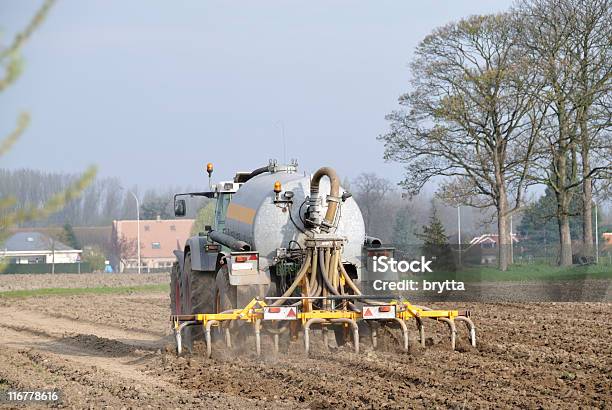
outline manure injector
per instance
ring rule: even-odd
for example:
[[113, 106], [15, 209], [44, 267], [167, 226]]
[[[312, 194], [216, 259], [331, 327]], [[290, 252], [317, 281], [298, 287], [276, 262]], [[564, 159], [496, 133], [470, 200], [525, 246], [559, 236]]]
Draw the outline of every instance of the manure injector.
[[204, 335], [208, 357], [212, 354], [213, 328], [221, 330], [214, 335], [223, 335], [228, 348], [232, 348], [232, 332], [252, 328], [257, 355], [261, 354], [261, 340], [263, 333], [273, 338], [274, 351], [278, 351], [280, 336], [289, 334], [292, 341], [302, 332], [306, 352], [310, 351], [310, 334], [313, 328], [321, 328], [325, 342], [328, 347], [328, 331], [332, 331], [338, 347], [349, 343], [359, 353], [360, 336], [368, 335], [375, 349], [381, 326], [401, 329], [403, 350], [408, 350], [409, 337], [408, 322], [414, 318], [421, 345], [425, 345], [425, 319], [446, 323], [450, 331], [451, 349], [455, 348], [456, 322], [463, 322], [467, 328], [471, 345], [476, 345], [475, 327], [467, 311], [428, 309], [391, 296], [363, 295], [360, 287], [362, 276], [362, 251], [373, 254], [382, 249], [380, 240], [366, 235], [363, 217], [352, 195], [342, 188], [337, 173], [329, 167], [322, 167], [311, 176], [298, 172], [296, 162], [282, 166], [271, 160], [268, 165], [250, 172], [238, 172], [233, 180], [212, 184], [213, 165], [208, 163], [209, 191], [178, 194], [174, 197], [175, 216], [186, 215], [186, 202], [180, 196], [205, 197], [215, 200], [214, 225], [186, 241], [184, 249], [175, 251], [176, 258], [171, 275], [171, 318], [178, 354], [182, 353], [184, 345], [191, 349], [193, 340]]

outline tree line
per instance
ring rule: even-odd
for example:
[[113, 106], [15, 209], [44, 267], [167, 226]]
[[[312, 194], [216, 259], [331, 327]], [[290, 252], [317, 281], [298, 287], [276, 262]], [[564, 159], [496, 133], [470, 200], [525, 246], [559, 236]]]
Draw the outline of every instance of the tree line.
[[[23, 227], [59, 226], [67, 223], [74, 226], [98, 226], [109, 225], [113, 220], [126, 219], [136, 219], [136, 204], [131, 192], [139, 198], [140, 212], [140, 219], [156, 219], [158, 216], [163, 219], [173, 218], [173, 195], [178, 192], [185, 192], [179, 187], [169, 187], [161, 189], [148, 189], [141, 193], [138, 187], [123, 188], [119, 178], [93, 178], [80, 194], [69, 199], [61, 208], [41, 218], [17, 221], [16, 226]], [[0, 169], [0, 191], [3, 197], [12, 197], [14, 201], [0, 213], [19, 212], [33, 207], [38, 208], [49, 202], [58, 193], [64, 192], [80, 180], [83, 176], [28, 169], [20, 169], [16, 170]], [[194, 217], [196, 210], [192, 206], [189, 216]]]
[[441, 181], [437, 195], [447, 203], [495, 210], [499, 237], [499, 268], [506, 271], [509, 261], [509, 217], [524, 209], [529, 189], [536, 185], [544, 185], [554, 197], [560, 251], [559, 264], [565, 266], [572, 264], [572, 240], [570, 220], [574, 213], [575, 198], [579, 198], [584, 252], [593, 253], [592, 207], [594, 191], [605, 198], [612, 176], [612, 140], [610, 124], [611, 95], [612, 5], [611, 0], [526, 0], [518, 2], [510, 11], [493, 15], [473, 16], [436, 29], [417, 46], [410, 68], [411, 82], [409, 91], [398, 98], [402, 108], [387, 115], [390, 129], [379, 138], [385, 143], [385, 159], [405, 164], [406, 174], [401, 184], [410, 195], [418, 194], [429, 181]]

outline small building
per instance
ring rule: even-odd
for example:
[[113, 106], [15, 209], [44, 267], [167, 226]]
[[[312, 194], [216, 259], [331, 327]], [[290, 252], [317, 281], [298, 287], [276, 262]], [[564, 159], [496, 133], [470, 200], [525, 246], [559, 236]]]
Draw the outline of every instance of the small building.
[[59, 241], [45, 235], [39, 232], [18, 232], [9, 237], [0, 247], [0, 256], [6, 264], [72, 264], [80, 262], [82, 251], [70, 247]]
[[173, 251], [178, 249], [182, 250], [194, 224], [195, 219], [185, 219], [163, 220], [159, 219], [153, 220], [140, 220], [140, 224], [135, 220], [114, 220], [112, 227], [112, 242], [113, 254], [111, 262], [115, 270], [121, 272], [128, 271], [133, 272], [138, 269], [138, 224], [140, 227], [140, 248], [141, 270], [145, 272], [164, 270], [169, 270], [176, 258]]
[[606, 250], [612, 251], [612, 232], [606, 232], [602, 234], [603, 242], [603, 248]]
[[[499, 238], [497, 234], [484, 234], [473, 238], [470, 242], [470, 248], [476, 247], [480, 249], [480, 264], [492, 264], [497, 263], [497, 254], [498, 242]], [[512, 243], [515, 244], [519, 243], [519, 239], [517, 235], [513, 233], [511, 236], [512, 238]]]
[[[481, 248], [486, 249], [497, 248], [498, 238], [498, 234], [484, 234], [477, 237], [475, 237], [470, 241], [470, 245], [474, 245], [478, 244]], [[518, 235], [514, 233], [510, 236], [512, 236], [512, 241], [514, 244], [519, 243]]]

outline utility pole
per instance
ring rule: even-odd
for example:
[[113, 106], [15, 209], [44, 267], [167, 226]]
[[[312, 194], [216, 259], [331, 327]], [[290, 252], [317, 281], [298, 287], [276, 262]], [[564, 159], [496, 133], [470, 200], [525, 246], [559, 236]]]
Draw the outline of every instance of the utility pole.
[[598, 263], [599, 257], [598, 259], [599, 249], [599, 245], [598, 224], [598, 207], [596, 201], [595, 203], [595, 263]]
[[514, 258], [513, 239], [513, 224], [512, 215], [510, 215], [510, 263], [513, 264], [514, 264]]
[[129, 191], [127, 191], [131, 193], [134, 198], [136, 202], [137, 218], [137, 256], [138, 270], [138, 274], [141, 274], [141, 254], [140, 233], [140, 224], [139, 205], [139, 201], [137, 197], [133, 192]]
[[461, 258], [462, 258], [461, 251], [461, 221], [460, 206], [457, 206], [457, 211], [458, 231], [458, 257], [459, 265], [460, 267], [462, 263]]
[[53, 239], [51, 239], [52, 253], [52, 274], [55, 274], [55, 240]]

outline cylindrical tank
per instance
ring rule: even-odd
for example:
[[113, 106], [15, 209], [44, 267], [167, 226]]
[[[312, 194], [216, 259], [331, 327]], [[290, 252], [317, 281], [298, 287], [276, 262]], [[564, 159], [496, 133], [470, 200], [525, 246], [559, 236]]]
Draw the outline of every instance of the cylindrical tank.
[[[302, 221], [308, 206], [304, 201], [310, 192], [310, 175], [296, 172], [279, 171], [274, 173], [267, 172], [250, 179], [233, 195], [227, 210], [225, 225], [225, 232], [235, 238], [246, 242], [260, 253], [260, 267], [264, 269], [272, 263], [278, 248], [288, 248], [291, 240], [303, 247], [305, 237], [290, 219], [289, 208], [284, 209], [287, 204], [275, 204], [274, 184], [277, 180], [282, 184], [281, 199], [286, 191], [293, 192], [291, 211], [291, 216], [298, 227], [305, 229]], [[351, 197], [342, 203], [338, 211], [339, 219], [337, 229], [329, 232], [346, 238], [343, 255], [344, 261], [360, 267], [361, 250], [365, 237], [364, 221], [360, 210], [354, 199]], [[330, 188], [328, 179], [324, 178], [320, 183], [319, 197], [322, 202], [322, 215], [327, 210], [326, 199]], [[341, 188], [340, 195], [346, 192]]]

